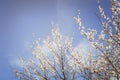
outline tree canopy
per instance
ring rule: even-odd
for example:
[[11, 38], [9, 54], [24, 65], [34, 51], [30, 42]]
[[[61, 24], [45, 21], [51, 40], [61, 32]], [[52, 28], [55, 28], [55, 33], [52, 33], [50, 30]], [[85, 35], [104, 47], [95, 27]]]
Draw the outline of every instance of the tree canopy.
[[73, 39], [67, 36], [62, 36], [58, 27], [53, 27], [51, 34], [52, 36], [47, 37], [47, 39], [43, 41], [43, 43], [41, 46], [39, 39], [35, 40], [33, 47], [33, 51], [32, 52], [35, 59], [30, 59], [32, 60], [26, 61], [23, 57], [21, 60], [23, 64], [23, 70], [17, 71], [16, 70], [16, 75], [18, 79], [23, 80], [81, 80], [79, 79], [88, 80], [119, 80], [120, 78], [120, 2], [116, 0], [111, 0], [111, 6], [110, 11], [111, 9], [112, 14], [111, 16], [107, 16], [104, 10], [100, 4], [100, 1], [98, 1], [98, 7], [100, 14], [101, 15], [97, 15], [98, 18], [101, 24], [102, 28], [101, 32], [99, 33], [94, 29], [85, 29], [85, 28], [82, 23], [80, 16], [80, 13], [75, 17], [74, 18], [79, 27], [80, 34], [83, 36], [85, 36], [91, 46], [92, 47], [96, 50], [98, 50], [94, 57], [92, 51], [89, 50], [87, 51], [88, 55], [86, 62], [82, 62], [83, 57], [82, 57], [81, 53], [84, 53], [80, 51], [79, 48], [74, 48], [72, 42]]

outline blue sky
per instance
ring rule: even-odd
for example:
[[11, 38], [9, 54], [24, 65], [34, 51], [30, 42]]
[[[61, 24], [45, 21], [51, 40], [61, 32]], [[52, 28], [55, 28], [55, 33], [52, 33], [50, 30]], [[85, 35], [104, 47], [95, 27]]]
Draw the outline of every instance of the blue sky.
[[[36, 37], [40, 37], [41, 39], [41, 41], [46, 38], [46, 36], [50, 35], [51, 29], [51, 22], [52, 20], [55, 24], [59, 24], [60, 28], [60, 31], [65, 35], [72, 35], [74, 31], [74, 40], [73, 45], [75, 46], [78, 44], [83, 40], [79, 33], [78, 27], [75, 22], [73, 18], [73, 17], [77, 15], [77, 10], [80, 10], [81, 14], [80, 15], [82, 19], [83, 24], [88, 28], [89, 27], [96, 29], [101, 29], [100, 24], [95, 15], [95, 13], [98, 13], [97, 2], [97, 0], [0, 0], [0, 80], [17, 80], [13, 72], [14, 67], [17, 66], [16, 59], [17, 59], [21, 56], [25, 57], [32, 56], [31, 53], [29, 46], [32, 42], [34, 40], [32, 37], [32, 33], [35, 33]], [[109, 0], [102, 0], [102, 4], [104, 8], [105, 6], [105, 11], [110, 15], [108, 7], [109, 5]]]

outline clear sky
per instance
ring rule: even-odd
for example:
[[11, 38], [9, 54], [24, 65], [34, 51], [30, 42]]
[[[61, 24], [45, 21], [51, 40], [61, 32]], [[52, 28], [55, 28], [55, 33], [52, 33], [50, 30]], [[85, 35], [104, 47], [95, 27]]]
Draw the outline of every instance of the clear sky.
[[[34, 40], [32, 37], [32, 33], [35, 33], [36, 37], [40, 37], [41, 39], [41, 41], [46, 38], [46, 36], [50, 35], [51, 27], [51, 21], [53, 21], [56, 25], [56, 23], [59, 24], [60, 28], [60, 31], [65, 35], [72, 35], [74, 31], [74, 40], [73, 45], [75, 46], [80, 43], [82, 43], [82, 38], [79, 33], [78, 27], [75, 22], [73, 18], [73, 17], [77, 15], [77, 10], [80, 10], [81, 14], [80, 16], [81, 16], [83, 24], [88, 28], [89, 27], [96, 29], [101, 29], [100, 24], [95, 15], [95, 13], [98, 13], [97, 2], [97, 0], [0, 0], [0, 80], [17, 80], [13, 72], [13, 68], [18, 65], [17, 61], [16, 61], [19, 57], [20, 56], [24, 57], [29, 56], [31, 56], [31, 51], [29, 47], [29, 46], [32, 42]], [[102, 4], [105, 8], [105, 11], [110, 15], [108, 7], [109, 5], [109, 0], [102, 0]]]

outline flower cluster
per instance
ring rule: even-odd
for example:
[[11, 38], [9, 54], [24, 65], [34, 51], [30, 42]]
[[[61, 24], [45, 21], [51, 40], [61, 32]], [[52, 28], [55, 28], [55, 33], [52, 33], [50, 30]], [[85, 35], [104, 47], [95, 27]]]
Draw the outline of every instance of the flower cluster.
[[[93, 68], [91, 68], [88, 66], [87, 70], [86, 67], [83, 67], [85, 68], [83, 69], [89, 73], [89, 75], [92, 80], [97, 80], [102, 79], [106, 80], [106, 79], [110, 80], [114, 78], [115, 80], [119, 80], [120, 78], [120, 69], [119, 71], [120, 65], [120, 57], [119, 59], [120, 55], [120, 52], [117, 51], [120, 51], [120, 21], [120, 2], [116, 0], [111, 0], [111, 8], [112, 16], [110, 16], [110, 18], [106, 16], [104, 11], [99, 2], [98, 1], [99, 6], [98, 6], [101, 17], [100, 19], [101, 21], [102, 28], [101, 32], [97, 34], [98, 38], [93, 35], [95, 34], [92, 34], [97, 32], [92, 30], [91, 30], [88, 32], [86, 32], [82, 24], [81, 20], [79, 16], [75, 17], [75, 20], [78, 25], [79, 25], [80, 33], [88, 39], [91, 45], [92, 46], [97, 49], [98, 49], [99, 53], [100, 51], [99, 55], [95, 55], [98, 57], [94, 59], [93, 58], [93, 62], [91, 62], [91, 64]], [[88, 71], [88, 69], [89, 69], [91, 73], [88, 72]], [[86, 79], [88, 77], [87, 75]], [[85, 73], [84, 75], [86, 75]]]

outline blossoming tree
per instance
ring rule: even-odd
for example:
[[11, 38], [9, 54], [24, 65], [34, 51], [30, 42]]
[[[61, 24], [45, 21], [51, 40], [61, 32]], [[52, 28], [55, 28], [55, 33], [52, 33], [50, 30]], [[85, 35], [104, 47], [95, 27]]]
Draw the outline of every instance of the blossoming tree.
[[[110, 16], [105, 15], [105, 13], [102, 7], [101, 6], [99, 0], [98, 2], [99, 6], [98, 6], [101, 17], [99, 17], [99, 19], [102, 25], [102, 29], [100, 33], [97, 33], [97, 31], [93, 29], [85, 30], [85, 27], [82, 25], [81, 20], [81, 19], [78, 14], [77, 18], [76, 16], [75, 19], [76, 21], [79, 26], [79, 28], [81, 35], [84, 35], [89, 41], [90, 45], [99, 51], [96, 55], [97, 58], [93, 58], [93, 56], [91, 57], [91, 61], [89, 65], [85, 65], [87, 66], [82, 68], [84, 69], [82, 70], [87, 71], [85, 72], [90, 74], [88, 75], [84, 74], [84, 75], [87, 80], [120, 80], [120, 2], [116, 0], [111, 0], [111, 8], [112, 15]], [[89, 75], [89, 79], [88, 78]]]
[[28, 61], [22, 58], [21, 59], [21, 60], [23, 64], [23, 70], [17, 71], [16, 72], [16, 76], [21, 80], [76, 80], [80, 78], [79, 73], [80, 75], [79, 67], [76, 62], [76, 60], [79, 60], [80, 63], [80, 53], [78, 49], [79, 48], [73, 48], [72, 43], [72, 38], [66, 37], [68, 36], [64, 37], [60, 34], [59, 28], [53, 28], [52, 31], [52, 36], [47, 38], [47, 39], [43, 41], [43, 45], [40, 45], [39, 40], [35, 40], [33, 47], [33, 54], [35, 58], [36, 59], [31, 59]]
[[38, 40], [35, 40], [33, 47], [33, 54], [35, 58], [28, 61], [27, 61], [22, 58], [21, 60], [23, 64], [23, 70], [20, 70], [16, 71], [16, 75], [18, 79], [23, 80], [79, 80], [83, 79], [88, 80], [120, 80], [120, 2], [116, 0], [111, 0], [111, 8], [112, 15], [110, 16], [105, 15], [105, 13], [103, 9], [100, 5], [100, 2], [98, 2], [99, 6], [98, 6], [101, 17], [99, 17], [100, 23], [101, 21], [102, 29], [100, 33], [99, 34], [96, 30], [92, 29], [85, 30], [85, 28], [82, 24], [81, 19], [79, 16], [75, 17], [75, 20], [76, 22], [79, 26], [80, 33], [88, 39], [91, 46], [92, 47], [97, 50], [97, 52], [94, 57], [92, 51], [89, 51], [88, 49], [88, 58], [85, 63], [82, 60], [83, 57], [82, 57], [81, 53], [85, 54], [78, 49], [80, 48], [74, 48], [72, 45], [72, 39], [68, 37], [63, 37], [60, 33], [59, 28], [53, 28], [52, 31], [52, 36], [48, 37], [45, 41], [44, 39], [42, 46], [39, 42], [40, 42], [38, 38]]

